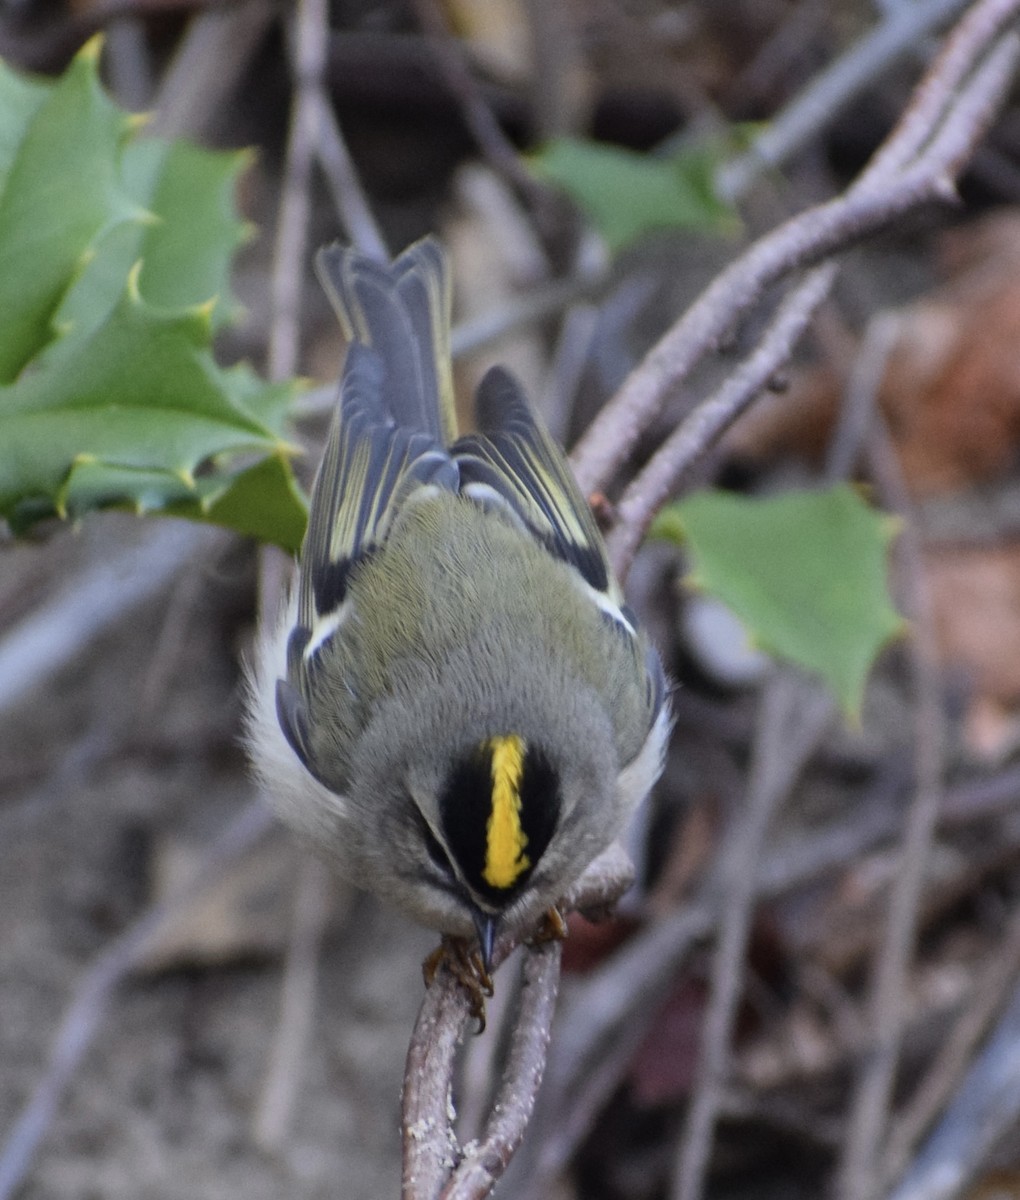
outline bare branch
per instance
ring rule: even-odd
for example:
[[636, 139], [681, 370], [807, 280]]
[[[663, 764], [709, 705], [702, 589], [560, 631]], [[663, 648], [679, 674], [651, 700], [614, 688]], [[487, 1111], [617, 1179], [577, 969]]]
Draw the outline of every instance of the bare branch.
[[[673, 390], [686, 378], [692, 369], [759, 300], [766, 288], [787, 274], [846, 247], [924, 202], [953, 196], [951, 178], [984, 133], [1011, 79], [1018, 54], [1012, 38], [1004, 38], [978, 67], [939, 125], [942, 108], [926, 122], [927, 144], [918, 159], [899, 165], [919, 137], [913, 106], [869, 168], [846, 194], [798, 215], [760, 240], [718, 277], [679, 322], [663, 336], [595, 420], [573, 455], [575, 471], [585, 493], [604, 489]], [[919, 95], [925, 113], [936, 106], [925, 98], [945, 90], [930, 78], [947, 64], [955, 76], [962, 53], [945, 53], [938, 59]], [[972, 66], [987, 44], [972, 39], [973, 20], [964, 27], [966, 59]], [[973, 12], [1002, 8], [1007, 0], [983, 0]], [[1009, 0], [1013, 12], [1020, 10], [1020, 0]]]
[[335, 205], [348, 238], [360, 251], [380, 261], [389, 261], [389, 253], [381, 231], [362, 188], [361, 181], [340, 127], [320, 80], [312, 84], [312, 101], [318, 108], [318, 141], [316, 153], [333, 195]]
[[[194, 136], [204, 130], [211, 115], [221, 110], [269, 27], [277, 19], [271, 0], [250, 0], [245, 4], [207, 5], [191, 19], [186, 33], [162, 79], [155, 102], [155, 113], [148, 130], [165, 137]], [[143, 12], [145, 7], [133, 0], [120, 6], [126, 11]], [[87, 13], [100, 24], [100, 6], [96, 6]], [[107, 6], [111, 13], [119, 6], [112, 4]]]
[[616, 518], [606, 543], [617, 576], [624, 579], [652, 518], [725, 429], [758, 398], [780, 365], [787, 361], [804, 331], [833, 284], [837, 268], [834, 262], [814, 268], [783, 302], [754, 352], [725, 382], [713, 396], [702, 402], [659, 448], [637, 478], [628, 486], [616, 507]]
[[933, 607], [916, 529], [909, 517], [909, 499], [892, 446], [876, 415], [874, 429], [883, 431], [870, 450], [871, 469], [888, 507], [906, 517], [897, 548], [905, 571], [907, 591], [903, 604], [914, 631], [909, 644], [912, 680], [916, 697], [915, 758], [916, 790], [907, 815], [898, 870], [895, 874], [884, 941], [879, 952], [866, 1026], [874, 1032], [874, 1041], [859, 1078], [852, 1103], [840, 1174], [840, 1195], [847, 1200], [872, 1200], [880, 1188], [881, 1149], [905, 1022], [905, 987], [914, 944], [922, 887], [942, 798], [944, 760], [945, 718], [942, 710], [938, 655]]
[[556, 1001], [562, 947], [558, 942], [547, 942], [529, 948], [524, 957], [521, 1001], [514, 1027], [506, 1069], [483, 1137], [465, 1158], [442, 1193], [442, 1200], [484, 1200], [505, 1170], [522, 1139], [532, 1112], [543, 1074]]
[[514, 146], [506, 136], [472, 76], [463, 58], [461, 49], [451, 36], [442, 11], [435, 0], [413, 0], [413, 6], [447, 85], [459, 101], [464, 118], [483, 156], [499, 174], [518, 189], [538, 211], [549, 203], [550, 194], [523, 165]]
[[[503, 1081], [479, 1147], [464, 1159], [452, 1125], [451, 1091], [456, 1050], [467, 1026], [470, 1008], [468, 995], [444, 964], [426, 993], [411, 1040], [406, 1067], [403, 1106], [404, 1153], [403, 1200], [432, 1200], [441, 1195], [456, 1200], [485, 1195], [509, 1162], [527, 1124], [541, 1080], [558, 985], [561, 946], [545, 943], [525, 948], [524, 992]], [[633, 868], [622, 849], [615, 845], [599, 856], [561, 902], [561, 912], [601, 910], [611, 906], [633, 882]], [[522, 941], [522, 933], [499, 938], [493, 954], [494, 966], [499, 966]]]
[[983, 0], [971, 7], [954, 29], [919, 86], [893, 132], [869, 164], [868, 173], [881, 174], [891, 169], [898, 169], [920, 152], [949, 108], [957, 106], [957, 94], [977, 61], [1005, 26], [1016, 17], [1020, 7], [1014, 0]]
[[731, 201], [741, 200], [766, 170], [782, 165], [830, 123], [839, 112], [896, 61], [916, 48], [920, 40], [946, 24], [965, 7], [967, 0], [936, 0], [932, 3], [898, 5], [873, 29], [823, 71], [781, 112], [776, 115], [747, 151], [722, 166], [718, 172], [717, 185], [720, 195]]
[[731, 1035], [743, 984], [743, 968], [751, 926], [755, 895], [755, 869], [775, 811], [790, 791], [832, 721], [834, 706], [831, 699], [806, 690], [802, 679], [781, 673], [767, 687], [761, 710], [761, 723], [755, 742], [746, 810], [737, 818], [729, 846], [724, 849], [718, 888], [726, 898], [723, 923], [712, 971], [711, 999], [705, 1015], [697, 1083], [691, 1100], [671, 1192], [676, 1200], [697, 1200], [701, 1196], [716, 1123], [729, 1070]]
[[325, 66], [328, 41], [328, 6], [325, 0], [300, 0], [297, 6], [291, 48], [291, 71], [295, 89], [292, 105], [283, 184], [274, 250], [271, 286], [272, 316], [269, 340], [268, 373], [271, 379], [288, 378], [296, 373], [300, 346], [299, 324], [310, 206], [310, 190], [312, 166], [319, 137], [322, 108], [318, 98]]
[[890, 1200], [954, 1200], [963, 1193], [995, 1146], [1020, 1118], [1020, 988], [1016, 988], [1005, 1011], [988, 1043], [969, 1071], [962, 1087], [902, 1182], [891, 1195]]
[[882, 1186], [886, 1186], [901, 1175], [916, 1143], [955, 1092], [970, 1063], [975, 1049], [1014, 988], [1020, 972], [1020, 913], [1015, 913], [1001, 944], [994, 948], [987, 966], [974, 981], [973, 1002], [963, 1013], [903, 1112], [894, 1125], [883, 1161]]

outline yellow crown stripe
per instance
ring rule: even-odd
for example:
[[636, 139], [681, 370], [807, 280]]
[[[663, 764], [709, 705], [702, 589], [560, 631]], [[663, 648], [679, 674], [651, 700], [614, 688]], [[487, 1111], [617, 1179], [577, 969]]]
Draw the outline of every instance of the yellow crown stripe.
[[524, 852], [528, 840], [521, 825], [521, 804], [520, 789], [524, 768], [526, 744], [517, 734], [491, 738], [487, 744], [491, 757], [492, 801], [486, 832], [486, 858], [483, 876], [486, 883], [495, 888], [510, 888], [531, 864]]

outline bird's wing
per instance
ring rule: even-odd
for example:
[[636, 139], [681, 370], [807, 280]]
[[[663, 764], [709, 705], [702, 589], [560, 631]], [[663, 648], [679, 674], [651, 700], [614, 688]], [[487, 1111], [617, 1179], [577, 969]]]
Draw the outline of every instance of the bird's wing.
[[460, 472], [461, 492], [481, 504], [501, 504], [509, 510], [551, 554], [574, 568], [594, 591], [618, 609], [620, 602], [619, 590], [612, 573], [601, 534], [561, 451], [538, 418], [520, 384], [504, 368], [494, 367], [483, 378], [476, 397], [477, 433], [460, 438], [450, 449]]

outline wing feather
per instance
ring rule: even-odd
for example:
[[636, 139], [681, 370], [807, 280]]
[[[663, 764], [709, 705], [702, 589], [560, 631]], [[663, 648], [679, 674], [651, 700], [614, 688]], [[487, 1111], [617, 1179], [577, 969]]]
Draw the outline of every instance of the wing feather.
[[563, 454], [534, 411], [520, 384], [504, 368], [494, 367], [483, 378], [476, 397], [477, 433], [460, 438], [450, 449], [460, 472], [461, 492], [485, 504], [494, 496], [508, 507], [551, 554], [575, 568], [589, 586], [618, 608], [621, 598], [607, 559], [604, 543], [589, 506], [581, 494]]

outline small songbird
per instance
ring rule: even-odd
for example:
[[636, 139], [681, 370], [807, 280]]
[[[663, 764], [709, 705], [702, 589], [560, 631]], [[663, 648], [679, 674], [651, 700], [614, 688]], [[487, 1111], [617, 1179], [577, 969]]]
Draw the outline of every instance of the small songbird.
[[320, 250], [316, 265], [349, 341], [335, 412], [314, 488], [297, 581], [284, 621], [260, 643], [249, 689], [248, 740], [257, 773], [282, 818], [328, 855], [344, 877], [390, 901], [427, 926], [477, 943], [487, 971], [497, 930], [529, 931], [611, 842], [660, 774], [669, 721], [662, 665], [619, 593], [596, 523], [561, 453], [513, 376], [498, 366], [484, 376], [475, 399], [476, 432], [457, 435], [449, 346], [450, 292], [445, 256], [438, 242], [427, 237], [386, 266], [338, 245]]

